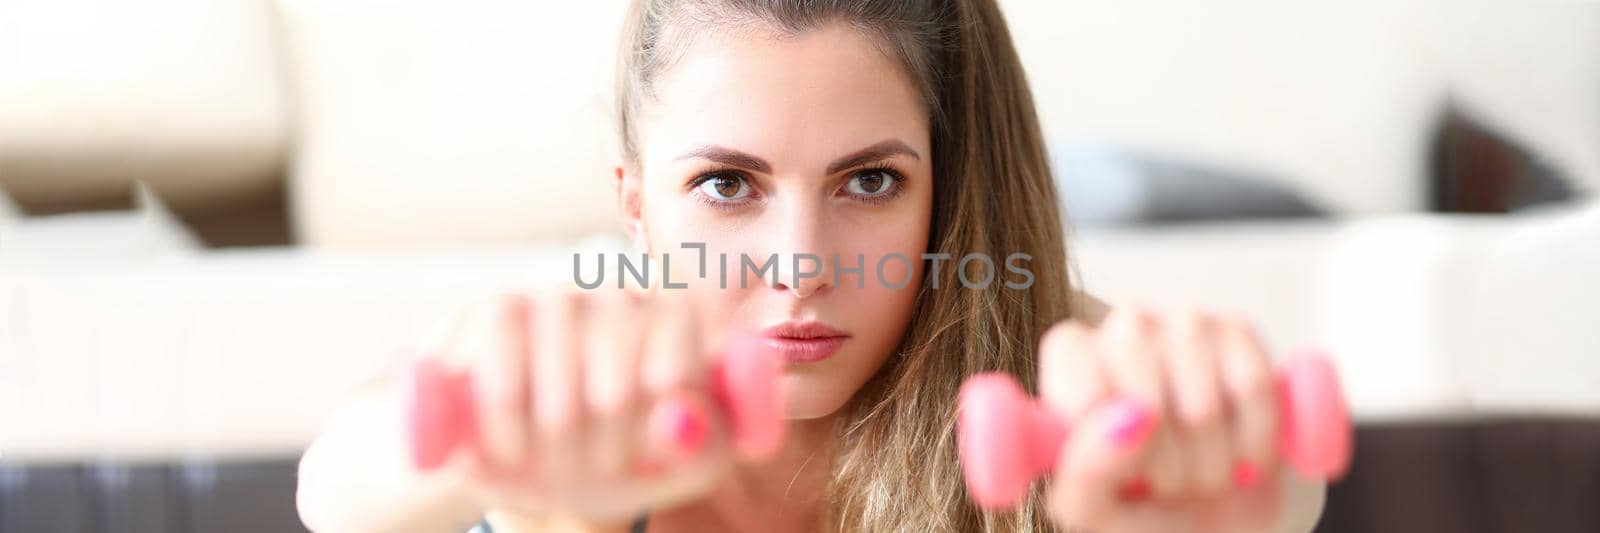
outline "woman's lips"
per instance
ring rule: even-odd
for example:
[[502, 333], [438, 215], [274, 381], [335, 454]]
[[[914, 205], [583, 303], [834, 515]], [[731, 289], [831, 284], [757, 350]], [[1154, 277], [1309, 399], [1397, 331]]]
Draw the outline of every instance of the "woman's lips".
[[820, 362], [833, 356], [851, 336], [846, 333], [821, 322], [812, 321], [808, 322], [786, 322], [770, 327], [763, 331], [763, 340], [776, 352], [782, 355], [788, 363], [795, 364]]
[[769, 338], [764, 339], [772, 349], [785, 357], [786, 362], [793, 364], [820, 362], [827, 359], [837, 352], [847, 338], [843, 337], [824, 337], [804, 339], [792, 338]]

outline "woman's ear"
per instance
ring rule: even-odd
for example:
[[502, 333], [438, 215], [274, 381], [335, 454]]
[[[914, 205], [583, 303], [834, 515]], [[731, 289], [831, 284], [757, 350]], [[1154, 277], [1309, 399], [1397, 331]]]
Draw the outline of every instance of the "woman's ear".
[[647, 251], [647, 241], [641, 214], [641, 181], [636, 172], [632, 171], [628, 165], [619, 165], [614, 168], [614, 186], [618, 204], [618, 210], [621, 214], [625, 232], [637, 251]]

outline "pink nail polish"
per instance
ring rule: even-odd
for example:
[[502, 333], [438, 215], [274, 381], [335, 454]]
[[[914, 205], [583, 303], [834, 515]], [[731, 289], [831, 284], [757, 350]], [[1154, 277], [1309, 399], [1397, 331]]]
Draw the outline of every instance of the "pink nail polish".
[[1113, 410], [1109, 436], [1119, 449], [1129, 449], [1143, 442], [1153, 428], [1153, 419], [1148, 409], [1139, 402], [1131, 399], [1123, 399], [1106, 408]]
[[1126, 501], [1135, 502], [1145, 501], [1151, 497], [1151, 490], [1150, 486], [1146, 480], [1142, 478], [1136, 478], [1121, 487], [1119, 494], [1122, 499]]
[[684, 398], [670, 398], [657, 405], [650, 414], [649, 423], [649, 433], [653, 442], [672, 457], [687, 458], [699, 452], [708, 437], [709, 426], [705, 415], [690, 401]]
[[1253, 487], [1260, 481], [1261, 475], [1259, 468], [1253, 463], [1249, 461], [1240, 461], [1234, 466], [1232, 474], [1233, 482], [1235, 487], [1241, 489], [1248, 489]]
[[691, 455], [702, 447], [707, 437], [707, 421], [693, 409], [684, 408], [677, 411], [672, 424], [672, 434], [678, 450], [685, 455]]

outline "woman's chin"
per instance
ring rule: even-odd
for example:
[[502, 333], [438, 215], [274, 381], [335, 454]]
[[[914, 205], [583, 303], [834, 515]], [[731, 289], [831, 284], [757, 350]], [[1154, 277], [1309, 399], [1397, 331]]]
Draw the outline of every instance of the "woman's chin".
[[838, 381], [817, 383], [819, 376], [799, 375], [787, 372], [782, 381], [786, 406], [786, 418], [795, 421], [822, 419], [837, 413], [854, 393], [854, 389], [840, 390]]
[[790, 420], [805, 420], [825, 418], [838, 413], [876, 372], [883, 363], [882, 357], [875, 358], [870, 355], [870, 347], [863, 345], [847, 346], [832, 357], [815, 363], [786, 365], [780, 382], [787, 407], [786, 414]]

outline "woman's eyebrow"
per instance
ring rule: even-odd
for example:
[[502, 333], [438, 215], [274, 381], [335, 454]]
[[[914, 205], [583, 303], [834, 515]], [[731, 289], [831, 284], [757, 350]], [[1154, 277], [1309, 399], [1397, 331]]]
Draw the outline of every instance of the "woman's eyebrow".
[[771, 174], [771, 166], [765, 160], [751, 154], [733, 149], [714, 145], [709, 145], [696, 148], [679, 156], [675, 160], [698, 158], [704, 158], [721, 164], [745, 169], [767, 174]]
[[884, 159], [897, 154], [904, 154], [920, 161], [920, 155], [905, 143], [897, 139], [889, 139], [872, 145], [842, 157], [828, 166], [826, 173], [830, 175], [863, 164]]
[[[826, 174], [833, 174], [863, 164], [888, 158], [893, 155], [902, 154], [920, 160], [920, 155], [906, 143], [897, 139], [889, 139], [868, 146], [837, 159], [827, 167]], [[675, 160], [702, 158], [726, 165], [768, 174], [772, 173], [772, 167], [766, 160], [751, 154], [734, 149], [716, 145], [705, 145], [679, 155]]]

